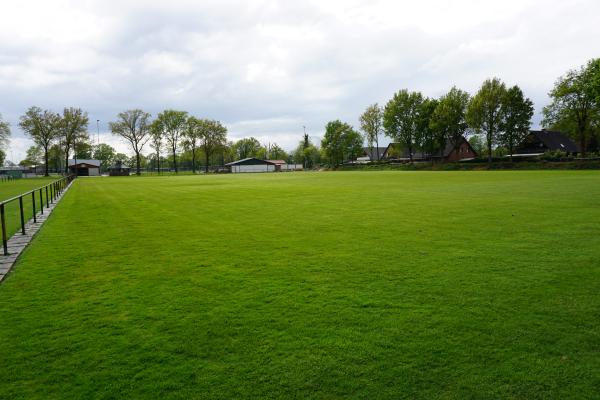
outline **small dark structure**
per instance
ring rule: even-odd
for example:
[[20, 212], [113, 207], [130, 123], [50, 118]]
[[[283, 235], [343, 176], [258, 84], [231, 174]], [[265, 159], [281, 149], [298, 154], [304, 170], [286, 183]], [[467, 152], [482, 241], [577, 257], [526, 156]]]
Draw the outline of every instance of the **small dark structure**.
[[100, 164], [101, 164], [99, 160], [83, 159], [79, 159], [75, 160], [69, 158], [68, 163], [70, 173], [79, 176], [100, 176]]
[[387, 149], [387, 147], [373, 147], [372, 149], [369, 147], [363, 147], [362, 156], [361, 158], [365, 157], [369, 157], [369, 161], [376, 161], [384, 159], [385, 153]]
[[[463, 136], [457, 147], [448, 142], [442, 152], [439, 150], [432, 154], [429, 154], [421, 152], [414, 152], [412, 155], [412, 161], [437, 161], [452, 162], [472, 159], [477, 157], [477, 153]], [[398, 143], [390, 143], [385, 150], [383, 158], [387, 160], [393, 160], [406, 162], [410, 160], [410, 155], [407, 149], [402, 147], [402, 145]]]
[[109, 176], [129, 176], [130, 174], [130, 167], [124, 166], [122, 161], [121, 160], [117, 160], [114, 165], [110, 168], [109, 172]]
[[579, 146], [564, 134], [558, 131], [536, 130], [532, 130], [529, 134], [517, 148], [515, 152], [517, 156], [537, 156], [550, 151], [558, 151], [570, 154], [576, 154], [580, 152]]

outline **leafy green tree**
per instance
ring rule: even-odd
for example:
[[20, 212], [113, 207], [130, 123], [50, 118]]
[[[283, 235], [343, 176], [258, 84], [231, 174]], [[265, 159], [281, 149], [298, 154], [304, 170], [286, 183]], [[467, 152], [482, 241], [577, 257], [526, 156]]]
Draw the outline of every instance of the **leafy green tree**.
[[507, 90], [503, 99], [501, 107], [502, 116], [502, 123], [500, 128], [501, 132], [499, 140], [500, 144], [508, 150], [511, 162], [513, 161], [513, 157], [514, 147], [520, 143], [528, 135], [531, 124], [531, 119], [534, 112], [533, 102], [529, 99], [525, 97], [521, 89], [515, 85]]
[[34, 145], [29, 147], [26, 151], [26, 158], [18, 163], [22, 166], [32, 166], [42, 164], [44, 155], [42, 148], [38, 145]]
[[331, 165], [335, 167], [341, 164], [347, 159], [352, 159], [359, 155], [362, 149], [363, 138], [360, 134], [354, 130], [352, 126], [339, 120], [327, 122], [324, 138], [322, 140], [321, 145]]
[[0, 113], [0, 148], [5, 146], [7, 143], [11, 133], [10, 126], [10, 124], [2, 119], [2, 115]]
[[100, 166], [103, 171], [105, 171], [111, 167], [114, 163], [116, 154], [116, 150], [111, 146], [105, 143], [101, 143], [93, 147], [93, 158], [100, 161], [101, 165]]
[[412, 163], [416, 140], [418, 133], [418, 126], [420, 106], [423, 101], [423, 97], [421, 93], [417, 92], [413, 92], [403, 89], [395, 94], [391, 100], [385, 106], [383, 117], [383, 125], [387, 136], [388, 136], [408, 150], [410, 160]]
[[205, 172], [208, 172], [209, 160], [214, 154], [225, 146], [227, 142], [227, 129], [220, 121], [212, 120], [203, 120], [203, 127], [201, 131], [200, 144], [205, 156]]
[[429, 98], [425, 98], [421, 104], [418, 114], [416, 143], [423, 153], [432, 156], [438, 147], [438, 142], [436, 136], [436, 131], [433, 126], [432, 122], [434, 113], [438, 105], [438, 100]]
[[468, 141], [471, 146], [473, 149], [478, 155], [483, 154], [485, 147], [484, 142], [480, 134], [474, 134], [469, 137]]
[[139, 109], [135, 109], [122, 112], [117, 115], [117, 121], [108, 123], [112, 134], [120, 136], [128, 142], [132, 149], [136, 158], [136, 162], [135, 166], [137, 175], [140, 175], [142, 152], [143, 148], [150, 138], [150, 114]]
[[233, 148], [234, 153], [238, 159], [243, 159], [253, 157], [257, 157], [262, 147], [259, 141], [253, 137], [241, 139], [234, 143]]
[[501, 109], [503, 100], [506, 93], [506, 85], [497, 78], [493, 78], [485, 80], [478, 92], [470, 101], [467, 110], [467, 121], [469, 125], [476, 133], [485, 135], [486, 143], [488, 154], [488, 161], [492, 162], [492, 149], [498, 139], [502, 123], [503, 114]]
[[569, 71], [558, 79], [549, 95], [553, 101], [542, 110], [544, 115], [543, 126], [559, 127], [565, 130], [578, 141], [583, 155], [587, 153], [587, 145], [594, 127], [600, 119], [600, 59], [588, 61], [585, 66]]
[[[370, 149], [371, 154], [373, 154], [373, 147], [379, 147], [378, 138], [382, 131], [383, 123], [383, 109], [376, 103], [369, 106], [360, 117], [360, 130], [364, 133], [368, 146]], [[379, 161], [379, 151], [377, 151], [377, 161]]]
[[160, 174], [161, 172], [161, 152], [163, 148], [164, 144], [164, 134], [162, 124], [159, 120], [154, 120], [150, 125], [149, 133], [150, 135], [150, 146], [155, 150], [155, 155], [153, 158], [157, 169], [157, 173]]
[[42, 148], [44, 152], [45, 172], [45, 176], [49, 176], [48, 153], [50, 147], [54, 140], [58, 137], [61, 119], [59, 115], [47, 110], [42, 111], [39, 107], [32, 106], [26, 112], [20, 119], [20, 128], [32, 139], [34, 143]]
[[62, 118], [61, 116], [59, 127], [59, 138], [63, 148], [62, 152], [64, 157], [65, 172], [68, 168], [68, 162], [71, 148], [78, 142], [86, 142], [89, 140], [89, 136], [87, 132], [89, 121], [88, 115], [79, 108], [69, 107], [71, 108], [64, 108]]
[[170, 110], [166, 110], [159, 114], [155, 122], [157, 123], [163, 133], [163, 136], [168, 146], [172, 153], [172, 160], [175, 173], [178, 173], [177, 159], [177, 155], [179, 143], [185, 129], [187, 118], [187, 112], [183, 111]]
[[205, 129], [204, 125], [205, 125], [204, 121], [197, 118], [193, 116], [189, 116], [186, 121], [185, 128], [183, 134], [184, 138], [182, 144], [185, 150], [191, 151], [192, 172], [195, 173], [196, 171], [196, 154], [200, 140], [201, 140], [202, 134], [203, 129]]
[[75, 142], [74, 145], [74, 149], [75, 159], [92, 159], [93, 157], [93, 146], [90, 142], [86, 141], [83, 141], [79, 142]]
[[6, 161], [6, 152], [4, 150], [0, 149], [0, 166], [4, 166]]
[[447, 143], [450, 143], [455, 151], [459, 148], [468, 127], [466, 120], [467, 107], [469, 103], [469, 94], [453, 86], [449, 92], [440, 98], [432, 117], [432, 128], [439, 133], [439, 143], [442, 150], [445, 148]]
[[275, 142], [274, 144], [270, 146], [269, 154], [269, 158], [271, 159], [278, 160], [285, 160], [288, 158], [288, 154], [278, 145]]
[[55, 144], [51, 145], [48, 152], [49, 162], [53, 169], [58, 172], [62, 170], [64, 158], [64, 151], [63, 147], [59, 144], [55, 143]]

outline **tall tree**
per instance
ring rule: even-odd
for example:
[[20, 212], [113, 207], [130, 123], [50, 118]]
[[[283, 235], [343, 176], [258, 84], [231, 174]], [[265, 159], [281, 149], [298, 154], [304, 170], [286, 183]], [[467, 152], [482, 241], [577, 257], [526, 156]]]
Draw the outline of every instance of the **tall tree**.
[[383, 124], [386, 135], [399, 143], [408, 150], [410, 161], [413, 162], [413, 155], [417, 133], [420, 106], [423, 101], [423, 97], [421, 93], [417, 92], [413, 92], [403, 89], [395, 94], [391, 100], [385, 106], [383, 117]]
[[525, 97], [521, 89], [515, 85], [507, 90], [502, 102], [501, 111], [503, 116], [502, 120], [500, 140], [501, 144], [509, 150], [511, 163], [513, 158], [514, 147], [524, 139], [528, 135], [531, 124], [531, 119], [534, 113], [534, 109], [532, 101]]
[[177, 154], [179, 143], [184, 131], [187, 119], [187, 112], [183, 111], [170, 110], [166, 110], [159, 114], [156, 120], [158, 123], [164, 135], [164, 137], [172, 153], [173, 166], [176, 173], [178, 173], [177, 158]]
[[36, 145], [29, 147], [26, 151], [26, 158], [19, 162], [20, 165], [25, 166], [30, 166], [39, 165], [43, 160], [43, 152], [40, 146]]
[[122, 112], [117, 115], [117, 121], [108, 123], [113, 135], [117, 135], [125, 139], [130, 145], [136, 157], [136, 174], [141, 175], [141, 153], [143, 148], [150, 138], [150, 129], [149, 124], [150, 114], [139, 109], [135, 109]]
[[10, 126], [10, 124], [2, 119], [2, 115], [0, 113], [0, 148], [4, 147], [7, 143], [11, 133]]
[[560, 126], [569, 129], [568, 133], [575, 137], [579, 144], [582, 154], [586, 155], [588, 141], [593, 127], [600, 118], [600, 59], [588, 61], [585, 66], [569, 71], [563, 76], [558, 79], [549, 95], [553, 101], [542, 110], [544, 115], [543, 126]]
[[251, 157], [256, 157], [262, 147], [259, 141], [253, 137], [245, 138], [241, 139], [234, 143], [233, 148], [234, 153], [237, 155], [238, 159], [243, 159]]
[[423, 153], [431, 157], [436, 150], [438, 143], [436, 139], [436, 132], [432, 123], [434, 112], [438, 105], [438, 99], [425, 98], [421, 104], [420, 109], [418, 114], [419, 116], [417, 123], [417, 144]]
[[341, 164], [347, 159], [355, 158], [361, 150], [363, 138], [360, 134], [354, 130], [352, 126], [339, 120], [327, 122], [326, 131], [321, 143], [322, 147], [332, 166], [336, 167]]
[[275, 143], [271, 146], [269, 153], [269, 155], [270, 159], [279, 160], [286, 160], [288, 156], [288, 155], [280, 146]]
[[469, 94], [453, 86], [449, 92], [441, 97], [432, 117], [432, 128], [440, 134], [441, 138], [440, 143], [442, 152], [449, 142], [455, 151], [459, 148], [468, 127], [466, 120], [467, 107], [469, 103]]
[[184, 140], [183, 138], [182, 144], [185, 149], [190, 151], [192, 156], [192, 171], [195, 175], [196, 169], [196, 152], [202, 135], [202, 131], [204, 123], [205, 122], [193, 116], [189, 116], [186, 121], [186, 122], [183, 134]]
[[212, 120], [202, 120], [202, 128], [200, 132], [200, 143], [205, 155], [205, 172], [208, 172], [210, 158], [227, 143], [227, 128], [222, 125], [220, 121]]
[[78, 108], [71, 107], [69, 108], [64, 108], [59, 127], [59, 138], [63, 148], [63, 151], [65, 171], [68, 171], [68, 162], [71, 148], [74, 147], [75, 143], [90, 140], [87, 131], [89, 120], [87, 113]]
[[32, 139], [34, 143], [42, 148], [44, 152], [45, 170], [45, 176], [49, 176], [48, 153], [50, 147], [53, 141], [58, 137], [61, 117], [57, 114], [48, 110], [43, 111], [38, 107], [32, 106], [27, 111], [20, 119], [20, 128]]
[[111, 146], [105, 143], [101, 143], [93, 147], [93, 158], [100, 161], [100, 166], [103, 171], [105, 171], [112, 166], [115, 161], [116, 153], [115, 149]]
[[157, 173], [160, 174], [161, 170], [160, 155], [163, 148], [164, 142], [164, 134], [162, 124], [159, 120], [154, 120], [150, 125], [149, 131], [150, 139], [150, 145], [155, 151], [156, 157], [156, 161]]
[[[373, 147], [379, 148], [378, 139], [383, 127], [383, 109], [376, 103], [369, 106], [360, 117], [360, 127], [365, 136], [371, 155], [373, 154]], [[377, 151], [377, 161], [381, 160], [380, 159], [379, 151]]]
[[502, 101], [506, 92], [506, 85], [497, 78], [493, 78], [485, 80], [478, 92], [470, 101], [467, 110], [467, 121], [469, 125], [476, 133], [485, 135], [486, 143], [488, 154], [488, 161], [492, 162], [492, 149], [498, 138], [502, 123], [502, 109], [501, 111]]

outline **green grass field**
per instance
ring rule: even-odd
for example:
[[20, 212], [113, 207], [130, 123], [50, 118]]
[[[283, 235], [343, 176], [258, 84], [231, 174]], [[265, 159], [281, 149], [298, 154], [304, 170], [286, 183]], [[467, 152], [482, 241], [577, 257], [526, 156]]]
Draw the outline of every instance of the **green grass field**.
[[[0, 182], [0, 201], [8, 199], [18, 195], [43, 186], [44, 186], [61, 178], [57, 176], [50, 177], [29, 178]], [[20, 229], [20, 211], [18, 201], [14, 201], [6, 205], [6, 216], [7, 234], [11, 236]], [[26, 196], [23, 201], [25, 218], [26, 221], [32, 218], [33, 212], [31, 196]], [[39, 194], [36, 193], [36, 208], [38, 212], [40, 207]], [[43, 200], [45, 206], [46, 202], [45, 191], [43, 191]]]
[[597, 398], [600, 391], [600, 173], [596, 171], [399, 172], [389, 171], [167, 177], [78, 179], [0, 288], [0, 398], [20, 399], [77, 398], [287, 398], [534, 399]]

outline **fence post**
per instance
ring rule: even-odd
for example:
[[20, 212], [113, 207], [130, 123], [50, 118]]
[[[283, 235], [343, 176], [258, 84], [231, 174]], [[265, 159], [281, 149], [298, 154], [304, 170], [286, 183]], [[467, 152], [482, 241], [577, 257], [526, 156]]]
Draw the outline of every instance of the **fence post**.
[[20, 196], [19, 199], [20, 217], [20, 218], [22, 233], [24, 236], [26, 233], [25, 228], [24, 215], [23, 200], [23, 196]]
[[40, 206], [40, 210], [41, 214], [45, 213], [43, 211], [44, 206], [43, 205], [43, 201], [42, 190], [40, 187], [39, 192]]
[[49, 199], [48, 190], [48, 186], [47, 184], [45, 188], [46, 196], [46, 204], [48, 208], [49, 206]]
[[5, 206], [3, 202], [1, 205], [0, 203], [0, 214], [2, 233], [2, 237], [4, 256], [8, 255], [8, 250], [6, 233], [5, 214]]
[[33, 191], [31, 192], [32, 196], [32, 200], [33, 214], [33, 218], [35, 224], [37, 221], [36, 216], [36, 212], [35, 195], [35, 191]]

